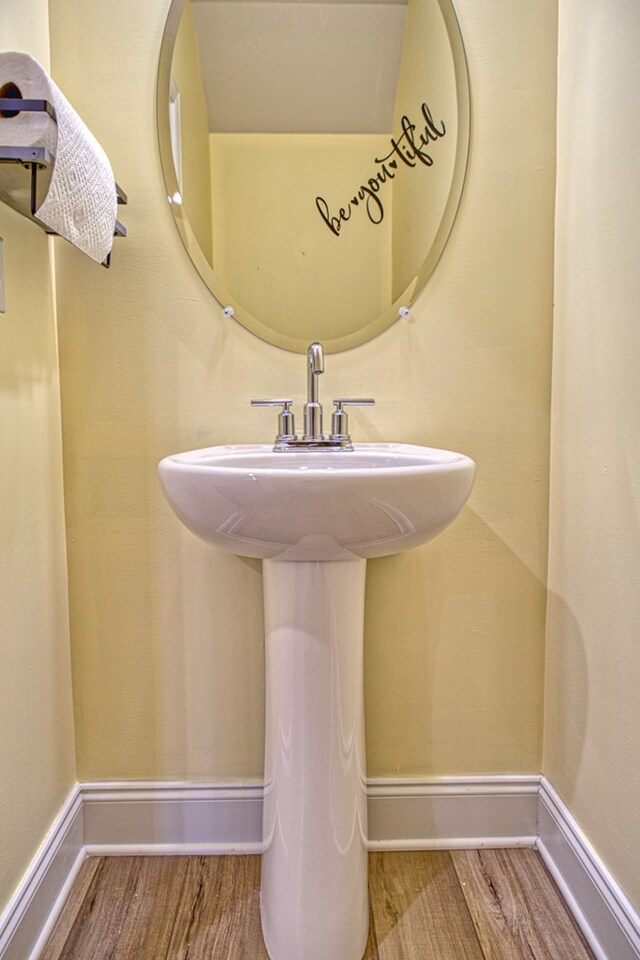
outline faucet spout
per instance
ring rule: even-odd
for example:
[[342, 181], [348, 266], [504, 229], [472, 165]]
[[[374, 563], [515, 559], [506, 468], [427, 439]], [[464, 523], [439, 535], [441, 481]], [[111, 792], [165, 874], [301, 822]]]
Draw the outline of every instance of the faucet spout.
[[278, 406], [282, 407], [278, 420], [278, 430], [275, 440], [274, 451], [325, 450], [354, 450], [348, 430], [348, 418], [344, 406], [371, 406], [375, 403], [373, 399], [340, 398], [333, 401], [335, 408], [331, 420], [331, 431], [325, 436], [323, 432], [323, 408], [319, 401], [318, 376], [324, 372], [324, 351], [321, 343], [314, 341], [307, 348], [307, 401], [304, 406], [304, 432], [302, 436], [295, 435], [294, 416], [290, 408], [293, 401], [288, 399], [251, 400], [251, 406]]
[[321, 343], [314, 342], [309, 345], [307, 352], [307, 381], [308, 395], [307, 399], [309, 403], [318, 401], [318, 383], [317, 376], [324, 371], [324, 353]]
[[309, 345], [307, 352], [307, 402], [304, 408], [304, 440], [321, 440], [323, 436], [322, 413], [322, 406], [319, 401], [318, 377], [324, 370], [324, 353], [321, 343], [315, 341]]

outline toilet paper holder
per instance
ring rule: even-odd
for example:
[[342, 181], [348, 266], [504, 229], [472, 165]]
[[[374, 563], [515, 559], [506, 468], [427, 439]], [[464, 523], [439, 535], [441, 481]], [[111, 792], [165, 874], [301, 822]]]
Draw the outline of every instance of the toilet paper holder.
[[[50, 235], [57, 235], [37, 218], [36, 211], [40, 205], [40, 198], [46, 195], [55, 159], [54, 155], [45, 147], [10, 146], [0, 145], [0, 199], [37, 224]], [[22, 111], [29, 112], [45, 112], [56, 122], [56, 116], [54, 106], [48, 100], [34, 100], [11, 97], [0, 98], [0, 123], [2, 118], [9, 118]], [[118, 205], [126, 205], [128, 201], [126, 195], [120, 186], [115, 184]], [[114, 234], [117, 238], [126, 236], [127, 230], [120, 221], [116, 220]], [[25, 184], [24, 169], [30, 172], [30, 180]], [[102, 266], [109, 267], [111, 256], [110, 252]]]

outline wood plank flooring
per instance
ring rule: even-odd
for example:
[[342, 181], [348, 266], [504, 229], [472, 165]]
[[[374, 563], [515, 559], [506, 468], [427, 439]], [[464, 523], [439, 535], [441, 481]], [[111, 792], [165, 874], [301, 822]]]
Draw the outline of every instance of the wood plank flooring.
[[[364, 960], [594, 960], [591, 953], [537, 853], [532, 850], [494, 850], [370, 853], [370, 936]], [[203, 857], [92, 857], [85, 862], [40, 960], [268, 960], [261, 936], [259, 908], [260, 858], [251, 856]]]

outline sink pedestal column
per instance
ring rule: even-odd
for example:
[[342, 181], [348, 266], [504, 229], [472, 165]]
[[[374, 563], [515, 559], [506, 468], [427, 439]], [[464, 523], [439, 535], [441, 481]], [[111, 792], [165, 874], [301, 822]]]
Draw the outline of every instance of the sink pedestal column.
[[266, 643], [266, 707], [265, 786], [261, 902], [263, 935], [271, 960], [361, 960], [366, 947], [369, 917], [367, 879], [367, 808], [366, 804], [363, 684], [363, 627], [366, 560], [355, 559], [324, 562], [291, 562], [271, 560], [263, 561]]

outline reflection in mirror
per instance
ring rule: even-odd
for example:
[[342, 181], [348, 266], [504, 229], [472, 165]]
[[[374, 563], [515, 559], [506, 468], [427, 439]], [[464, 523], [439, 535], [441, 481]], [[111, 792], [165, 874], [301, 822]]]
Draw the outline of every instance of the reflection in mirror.
[[410, 304], [433, 271], [451, 228], [462, 190], [468, 147], [468, 85], [463, 47], [451, 0], [319, 0], [173, 0], [163, 42], [158, 85], [158, 119], [162, 160], [169, 200], [184, 242], [199, 272], [221, 304], [233, 307], [235, 317], [256, 335], [286, 349], [304, 351], [311, 340], [321, 339], [328, 350], [346, 349], [370, 339], [398, 318], [399, 307]]

